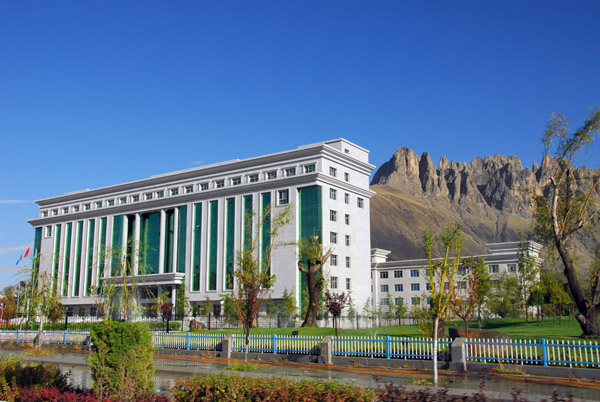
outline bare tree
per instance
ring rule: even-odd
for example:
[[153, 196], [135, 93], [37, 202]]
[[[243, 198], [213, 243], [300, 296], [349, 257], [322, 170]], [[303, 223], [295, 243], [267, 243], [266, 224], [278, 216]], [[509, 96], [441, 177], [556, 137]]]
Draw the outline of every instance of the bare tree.
[[323, 277], [321, 271], [323, 266], [331, 256], [333, 249], [329, 249], [323, 254], [323, 246], [319, 240], [318, 236], [314, 235], [307, 239], [300, 239], [299, 246], [299, 257], [298, 266], [299, 270], [307, 276], [309, 300], [308, 301], [308, 306], [302, 327], [309, 327], [315, 325], [319, 307], [319, 300], [323, 287]]
[[[567, 130], [568, 122], [562, 114], [553, 114], [542, 138], [544, 149], [544, 160], [552, 170], [549, 179], [549, 191], [547, 196], [538, 195], [533, 198], [536, 214], [536, 232], [542, 240], [554, 246], [558, 253], [574, 301], [578, 310], [575, 317], [581, 326], [584, 336], [600, 336], [600, 327], [598, 319], [600, 310], [600, 272], [593, 264], [587, 271], [578, 266], [578, 258], [572, 246], [572, 240], [580, 232], [587, 229], [597, 230], [599, 214], [598, 203], [598, 186], [600, 179], [600, 172], [575, 167], [580, 157], [589, 147], [600, 131], [600, 106], [590, 111], [590, 117], [586, 119], [581, 127], [571, 133]], [[578, 272], [586, 272], [587, 278], [580, 277]], [[582, 279], [584, 284], [590, 284], [589, 291], [582, 283]]]

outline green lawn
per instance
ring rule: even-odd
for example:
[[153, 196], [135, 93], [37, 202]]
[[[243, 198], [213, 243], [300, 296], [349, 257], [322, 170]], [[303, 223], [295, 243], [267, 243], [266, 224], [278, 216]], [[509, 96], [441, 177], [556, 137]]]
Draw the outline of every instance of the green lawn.
[[[561, 325], [553, 323], [549, 318], [541, 322], [539, 327], [535, 320], [526, 321], [520, 318], [508, 318], [504, 319], [492, 319], [485, 321], [482, 326], [482, 330], [490, 330], [503, 332], [513, 339], [577, 339], [582, 332], [576, 320], [570, 322], [564, 317]], [[416, 326], [392, 326], [387, 327], [347, 330], [339, 329], [337, 333], [341, 336], [405, 336], [409, 337], [422, 336]], [[321, 328], [313, 327], [311, 328], [267, 328], [251, 329], [251, 335], [270, 335], [274, 333], [278, 335], [291, 335], [292, 331], [298, 331], [300, 336], [332, 336], [336, 333], [333, 328]], [[242, 334], [242, 329], [224, 330], [203, 331], [202, 334], [227, 334], [231, 333]], [[447, 327], [452, 326], [463, 327], [462, 322], [449, 322]], [[477, 330], [477, 323], [473, 320], [469, 325], [470, 330]]]

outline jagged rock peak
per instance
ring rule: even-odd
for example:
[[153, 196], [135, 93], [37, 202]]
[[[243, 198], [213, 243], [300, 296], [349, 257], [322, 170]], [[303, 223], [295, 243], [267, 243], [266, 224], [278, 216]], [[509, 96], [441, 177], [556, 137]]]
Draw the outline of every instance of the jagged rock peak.
[[424, 152], [419, 158], [410, 148], [399, 147], [389, 161], [383, 164], [373, 177], [372, 184], [393, 186], [416, 195], [421, 194], [444, 198], [456, 204], [465, 204], [471, 202], [482, 204], [507, 212], [530, 215], [530, 203], [525, 190], [540, 191], [540, 180], [552, 162], [549, 158], [542, 161], [542, 167], [535, 170], [524, 169], [519, 157], [496, 155], [475, 158], [469, 163], [450, 161], [442, 155], [437, 168], [428, 153]]

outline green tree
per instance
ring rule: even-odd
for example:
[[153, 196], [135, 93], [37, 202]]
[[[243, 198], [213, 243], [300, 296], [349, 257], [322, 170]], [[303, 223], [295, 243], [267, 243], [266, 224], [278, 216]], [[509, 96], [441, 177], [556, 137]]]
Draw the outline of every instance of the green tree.
[[294, 296], [294, 291], [288, 292], [287, 288], [285, 288], [282, 297], [282, 310], [285, 315], [289, 317], [293, 320], [297, 317], [297, 306], [296, 299]]
[[386, 297], [388, 302], [386, 311], [385, 312], [385, 318], [388, 322], [388, 323], [396, 318], [396, 313], [395, 309], [394, 300], [390, 292], [387, 292]]
[[449, 308], [455, 289], [455, 279], [460, 263], [460, 254], [462, 246], [462, 235], [460, 226], [454, 225], [452, 228], [444, 227], [441, 235], [439, 239], [442, 245], [443, 257], [438, 259], [433, 259], [433, 254], [436, 242], [432, 233], [429, 229], [425, 228], [423, 236], [425, 253], [427, 261], [427, 270], [426, 274], [427, 280], [430, 286], [431, 300], [430, 306], [433, 316], [434, 325], [433, 334], [433, 383], [438, 384], [438, 369], [437, 364], [438, 358], [437, 354], [439, 333], [438, 331], [440, 322], [443, 324], [448, 317]]
[[401, 325], [401, 319], [406, 316], [407, 312], [407, 308], [404, 302], [403, 298], [399, 297], [397, 302], [395, 304], [395, 313], [396, 319], [397, 317], [399, 321], [399, 325]]
[[181, 284], [177, 287], [176, 294], [176, 314], [181, 317], [181, 328], [184, 329], [184, 322], [185, 318], [190, 311], [191, 307], [189, 302], [189, 298], [186, 293], [186, 286], [185, 279], [183, 279]]
[[499, 278], [497, 285], [491, 295], [490, 300], [490, 311], [494, 314], [500, 316], [501, 318], [510, 317], [518, 317], [522, 309], [523, 301], [521, 297], [521, 293], [518, 279], [513, 275], [503, 273]]
[[[245, 335], [244, 358], [247, 362], [249, 343], [250, 329], [257, 318], [260, 307], [269, 295], [276, 278], [269, 273], [273, 252], [279, 245], [277, 239], [283, 227], [290, 222], [292, 215], [292, 210], [289, 205], [280, 209], [277, 215], [272, 214], [269, 206], [262, 211], [261, 223], [269, 220], [269, 233], [270, 243], [266, 245], [260, 243], [261, 230], [265, 225], [256, 225], [257, 230], [245, 238], [245, 248], [236, 252], [236, 260], [237, 266], [234, 272], [234, 276], [236, 287], [234, 298], [237, 314], [243, 326]], [[251, 228], [255, 215], [251, 213], [246, 216], [247, 226]]]
[[2, 319], [6, 321], [6, 327], [8, 330], [10, 320], [15, 317], [17, 312], [18, 302], [17, 298], [15, 294], [14, 287], [10, 286], [4, 288], [3, 295], [0, 301], [3, 307], [1, 311], [2, 313]]
[[323, 253], [323, 246], [320, 241], [318, 236], [314, 235], [307, 239], [301, 239], [298, 246], [299, 250], [299, 255], [298, 268], [301, 273], [305, 274], [307, 278], [308, 302], [308, 306], [302, 327], [310, 327], [315, 325], [320, 305], [321, 293], [323, 289], [323, 278], [321, 270], [323, 266], [330, 257], [333, 251], [331, 248]]
[[[576, 167], [580, 156], [585, 153], [600, 131], [600, 106], [590, 110], [590, 115], [577, 130], [569, 133], [567, 120], [562, 114], [553, 114], [542, 138], [544, 149], [544, 161], [552, 170], [549, 179], [549, 190], [547, 194], [535, 195], [534, 202], [536, 217], [536, 233], [545, 244], [552, 244], [558, 253], [571, 294], [578, 310], [575, 316], [585, 336], [600, 336], [599, 314], [600, 310], [600, 270], [596, 270], [593, 266], [586, 270], [578, 266], [577, 250], [572, 247], [572, 239], [582, 231], [588, 229], [598, 232], [598, 221], [600, 213], [598, 206], [598, 187], [600, 176], [598, 172]], [[583, 284], [590, 284], [589, 288]]]

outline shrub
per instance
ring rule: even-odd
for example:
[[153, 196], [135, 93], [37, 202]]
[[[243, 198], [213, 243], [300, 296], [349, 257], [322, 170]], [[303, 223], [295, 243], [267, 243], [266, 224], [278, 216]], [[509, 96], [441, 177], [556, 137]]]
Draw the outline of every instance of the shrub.
[[[29, 388], [27, 389], [23, 389], [18, 397], [13, 402], [119, 402], [120, 398], [101, 398], [97, 396], [90, 391], [83, 391], [79, 390], [69, 391], [62, 391], [56, 388], [39, 389]], [[137, 402], [170, 402], [170, 398], [168, 396], [153, 394], [144, 394], [137, 397], [134, 401]]]
[[154, 348], [151, 335], [146, 324], [140, 323], [119, 322], [107, 320], [99, 323], [92, 327], [91, 335], [93, 344], [92, 349], [93, 353], [88, 360], [88, 364], [92, 372], [93, 386], [95, 394], [101, 397], [118, 397], [124, 401], [132, 401], [139, 396], [153, 391], [153, 379], [154, 371], [153, 358]]
[[64, 390], [69, 388], [67, 375], [63, 375], [57, 365], [23, 365], [22, 361], [9, 356], [0, 360], [0, 400], [11, 402], [17, 397], [21, 388], [30, 387], [55, 387]]
[[175, 402], [241, 402], [260, 401], [269, 402], [281, 401], [292, 402], [301, 401], [305, 402], [320, 401], [359, 402], [371, 402], [374, 395], [373, 391], [352, 385], [344, 385], [334, 381], [327, 382], [303, 380], [299, 382], [295, 382], [289, 379], [281, 378], [244, 377], [230, 375], [221, 375], [214, 374], [205, 376], [194, 377], [178, 381], [172, 391]]

